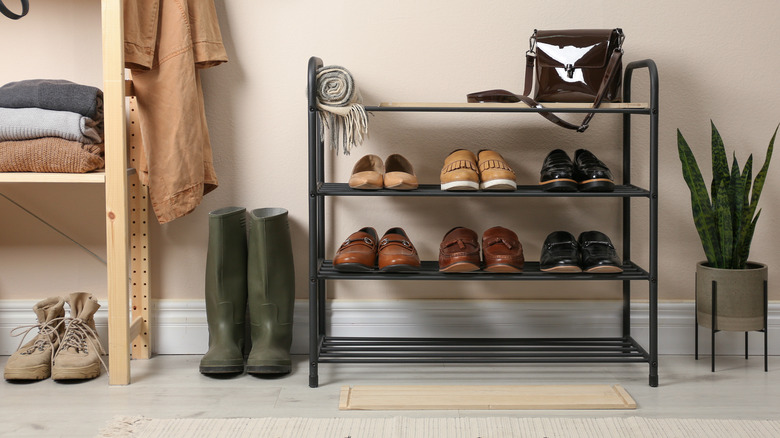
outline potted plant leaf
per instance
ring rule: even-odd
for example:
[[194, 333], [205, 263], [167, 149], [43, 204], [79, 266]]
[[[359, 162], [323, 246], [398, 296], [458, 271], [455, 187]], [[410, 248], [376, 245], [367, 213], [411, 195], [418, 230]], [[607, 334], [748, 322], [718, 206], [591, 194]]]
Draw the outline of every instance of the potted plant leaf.
[[753, 157], [751, 153], [746, 162], [744, 168], [740, 170], [735, 153], [729, 168], [723, 140], [712, 121], [712, 180], [709, 194], [696, 159], [679, 129], [677, 131], [679, 156], [682, 164], [682, 173], [691, 193], [693, 217], [707, 260], [698, 263], [696, 271], [696, 291], [697, 315], [699, 324], [712, 329], [712, 300], [713, 280], [717, 285], [717, 330], [744, 331], [760, 330], [764, 328], [764, 284], [767, 279], [768, 268], [765, 264], [748, 261], [753, 235], [761, 210], [756, 211], [771, 159], [777, 128], [769, 143], [764, 164], [752, 180]]

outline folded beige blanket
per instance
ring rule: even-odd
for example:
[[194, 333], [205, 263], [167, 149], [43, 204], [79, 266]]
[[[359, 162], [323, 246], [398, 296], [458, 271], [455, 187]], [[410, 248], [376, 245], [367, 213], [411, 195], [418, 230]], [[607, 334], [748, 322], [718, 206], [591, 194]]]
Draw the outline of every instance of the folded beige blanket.
[[104, 167], [103, 150], [103, 144], [84, 144], [79, 142], [66, 140], [58, 137], [46, 137], [37, 139], [0, 142], [0, 172], [45, 172], [84, 173]]

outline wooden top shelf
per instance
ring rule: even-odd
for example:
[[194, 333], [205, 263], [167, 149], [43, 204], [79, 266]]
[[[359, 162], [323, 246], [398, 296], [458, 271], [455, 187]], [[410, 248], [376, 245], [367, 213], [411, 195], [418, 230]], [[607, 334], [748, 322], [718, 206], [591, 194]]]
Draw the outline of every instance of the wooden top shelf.
[[365, 105], [366, 112], [452, 112], [475, 113], [541, 113], [545, 112], [568, 113], [611, 113], [634, 114], [649, 114], [653, 111], [648, 103], [632, 102], [603, 103], [599, 108], [592, 108], [592, 104], [588, 103], [543, 102], [540, 107], [530, 107], [523, 102], [513, 103], [469, 103], [447, 102], [383, 102], [376, 106]]
[[[378, 107], [394, 107], [417, 108], [460, 108], [465, 109], [488, 108], [531, 108], [523, 102], [511, 103], [497, 103], [493, 102], [477, 103], [459, 103], [447, 102], [443, 103], [429, 102], [381, 102]], [[626, 102], [607, 102], [601, 104], [599, 108], [608, 109], [649, 109], [648, 103]], [[584, 109], [591, 108], [592, 103], [546, 102], [540, 104], [546, 108], [559, 108], [563, 109], [568, 108]]]

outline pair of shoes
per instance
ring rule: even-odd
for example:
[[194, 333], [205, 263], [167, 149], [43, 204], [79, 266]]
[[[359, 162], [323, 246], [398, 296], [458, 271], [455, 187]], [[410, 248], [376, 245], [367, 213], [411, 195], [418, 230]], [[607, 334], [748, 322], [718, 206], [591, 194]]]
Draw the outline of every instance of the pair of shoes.
[[563, 150], [555, 149], [548, 154], [544, 161], [540, 174], [540, 184], [544, 191], [568, 192], [572, 191], [609, 192], [614, 191], [614, 182], [610, 171], [605, 164], [598, 159], [595, 155], [584, 149], [578, 149], [575, 153], [575, 157], [573, 162]]
[[[6, 364], [4, 375], [5, 380], [41, 380], [51, 377], [54, 381], [91, 379], [100, 376], [102, 360], [99, 355], [105, 354], [95, 328], [94, 315], [101, 305], [88, 293], [80, 292], [70, 294], [67, 299], [60, 297], [54, 297], [43, 300], [33, 306], [33, 310], [39, 323], [20, 327], [12, 330], [12, 335], [24, 338], [32, 329], [39, 329], [36, 337], [13, 353]], [[64, 306], [67, 302], [70, 308], [70, 317], [66, 318]]]
[[548, 235], [542, 248], [540, 260], [540, 270], [546, 272], [554, 272], [558, 273], [571, 272], [616, 273], [622, 272], [622, 264], [610, 239], [603, 233], [596, 231], [582, 232], [576, 241], [573, 235], [565, 231], [557, 231]]
[[348, 183], [350, 188], [365, 190], [376, 190], [384, 188], [396, 190], [412, 190], [418, 188], [418, 182], [412, 165], [406, 158], [398, 154], [393, 154], [387, 157], [384, 163], [377, 155], [370, 154], [363, 157], [354, 165], [351, 176]]
[[[497, 226], [484, 231], [482, 238], [482, 259], [485, 271], [497, 273], [513, 273], [522, 272], [524, 262], [523, 249], [516, 234], [508, 229]], [[440, 245], [439, 258], [439, 271], [444, 272], [468, 272], [479, 270], [482, 265], [480, 258], [480, 247], [477, 235], [473, 230], [463, 227], [455, 227], [446, 233]]]
[[476, 156], [468, 150], [458, 149], [447, 156], [440, 174], [441, 190], [458, 191], [462, 190], [471, 191], [480, 189], [485, 190], [511, 191], [516, 190], [516, 178], [515, 174], [501, 155], [497, 152], [489, 150], [480, 150]]
[[404, 230], [399, 227], [389, 228], [381, 239], [377, 239], [377, 231], [371, 227], [365, 227], [350, 235], [339, 247], [333, 260], [334, 269], [343, 272], [361, 272], [373, 270], [377, 266], [381, 271], [390, 272], [416, 271], [420, 269], [420, 261], [417, 251]]
[[[248, 211], [245, 207], [231, 206], [208, 212], [208, 243], [206, 257], [204, 290], [208, 331], [208, 350], [199, 362], [199, 373], [211, 376], [224, 376], [246, 372], [253, 375], [282, 374], [290, 373], [292, 369], [290, 350], [292, 342], [295, 283], [293, 252], [287, 210], [283, 208], [259, 208]], [[250, 336], [251, 346], [247, 345], [246, 336]]]

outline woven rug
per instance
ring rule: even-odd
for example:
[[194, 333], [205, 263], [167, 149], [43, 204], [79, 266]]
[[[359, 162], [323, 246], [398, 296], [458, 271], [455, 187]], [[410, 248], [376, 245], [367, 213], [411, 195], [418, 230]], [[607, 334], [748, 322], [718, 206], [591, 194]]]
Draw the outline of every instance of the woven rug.
[[608, 438], [655, 438], [664, 437], [697, 438], [767, 438], [780, 436], [780, 421], [756, 420], [686, 419], [656, 419], [636, 417], [590, 418], [520, 418], [516, 417], [428, 418], [395, 417], [389, 418], [244, 418], [222, 419], [152, 419], [141, 417], [117, 417], [101, 433], [100, 437], [135, 437], [196, 438], [200, 437], [327, 438], [505, 438], [513, 437], [534, 438], [575, 438], [579, 437]]

